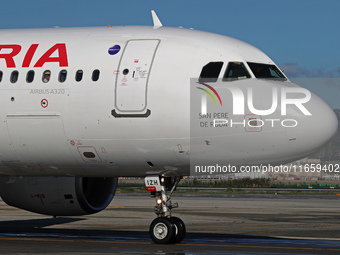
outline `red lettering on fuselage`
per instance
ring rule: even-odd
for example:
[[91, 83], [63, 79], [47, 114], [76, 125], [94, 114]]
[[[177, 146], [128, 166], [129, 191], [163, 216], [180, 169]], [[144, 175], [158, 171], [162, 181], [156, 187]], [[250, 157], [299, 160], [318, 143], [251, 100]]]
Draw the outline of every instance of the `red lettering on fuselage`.
[[[66, 47], [66, 43], [58, 43], [53, 46], [44, 53], [35, 64], [34, 67], [43, 67], [44, 64], [50, 62], [58, 62], [60, 67], [68, 67], [68, 59]], [[4, 59], [6, 63], [7, 68], [15, 68], [16, 66], [15, 58], [20, 52], [22, 48], [20, 45], [12, 44], [8, 45], [0, 45], [0, 59]], [[31, 67], [31, 62], [35, 54], [39, 44], [32, 44], [27, 51], [24, 58], [21, 67]], [[8, 49], [12, 51], [8, 53], [1, 53], [2, 49]], [[57, 56], [51, 56], [56, 52], [58, 52]]]
[[5, 54], [0, 54], [0, 60], [1, 58], [5, 59], [7, 67], [10, 68], [16, 67], [15, 63], [13, 58], [21, 51], [21, 47], [20, 45], [16, 45], [12, 44], [10, 45], [0, 45], [0, 52], [4, 49], [9, 49], [13, 50], [9, 53]]
[[[56, 44], [47, 51], [37, 62], [34, 66], [35, 67], [41, 67], [47, 62], [59, 62], [59, 66], [62, 67], [66, 67], [68, 66], [68, 62], [66, 49], [66, 45], [64, 44]], [[58, 51], [58, 57], [51, 57], [51, 55], [56, 51]]]
[[38, 48], [39, 44], [32, 44], [30, 48], [28, 50], [23, 61], [22, 67], [29, 67], [30, 64], [33, 57], [35, 53], [37, 48]]

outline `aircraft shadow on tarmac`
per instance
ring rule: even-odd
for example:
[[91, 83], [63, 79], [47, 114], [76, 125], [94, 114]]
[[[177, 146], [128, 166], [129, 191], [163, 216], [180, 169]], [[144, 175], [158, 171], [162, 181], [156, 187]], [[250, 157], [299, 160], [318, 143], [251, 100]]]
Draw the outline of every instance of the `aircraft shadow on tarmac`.
[[[90, 229], [80, 223], [78, 227], [66, 226], [61, 226], [64, 224], [79, 222], [86, 220], [86, 218], [75, 218], [59, 217], [57, 218], [49, 218], [28, 220], [6, 221], [0, 221], [0, 237], [39, 237], [38, 243], [34, 243], [35, 247], [41, 248], [41, 238], [46, 238], [47, 242], [52, 238], [71, 240], [82, 240], [85, 244], [94, 245], [99, 241], [97, 248], [103, 250], [108, 249], [111, 251], [113, 241], [115, 247], [119, 247], [125, 252], [133, 252], [138, 249], [147, 253], [161, 250], [167, 255], [204, 254], [241, 254], [235, 251], [242, 250], [260, 251], [258, 254], [271, 254], [279, 249], [281, 251], [283, 246], [287, 248], [287, 255], [291, 252], [298, 253], [310, 252], [311, 247], [318, 251], [322, 250], [324, 254], [328, 252], [340, 251], [340, 241], [314, 240], [309, 240], [247, 235], [234, 234], [194, 233], [188, 232], [182, 243], [183, 246], [169, 245], [158, 245], [153, 243], [148, 232], [146, 231], [103, 229]], [[82, 251], [82, 246], [71, 246], [79, 242], [65, 242], [65, 250], [77, 249]], [[62, 249], [59, 242], [52, 243], [53, 247], [48, 247], [54, 251]], [[32, 246], [32, 239], [28, 245]], [[88, 246], [84, 246], [85, 251], [86, 250]], [[225, 252], [230, 249], [230, 253]], [[128, 245], [132, 243], [135, 245]], [[227, 249], [222, 251], [220, 249]]]
[[[42, 230], [43, 228], [51, 226], [75, 222], [83, 220], [87, 220], [84, 218], [66, 218], [60, 217], [62, 218], [47, 218], [41, 219], [23, 220], [1, 221], [0, 222], [0, 232], [8, 232], [12, 233], [17, 232], [22, 232], [31, 231], [38, 232]], [[53, 229], [48, 229], [48, 231], [53, 231]]]
[[[55, 236], [77, 238], [95, 238], [128, 240], [151, 240], [148, 231], [135, 231], [113, 230], [76, 229], [68, 228], [52, 228], [54, 226], [86, 220], [86, 218], [77, 218], [59, 217], [57, 218], [50, 218], [27, 220], [0, 221], [0, 235], [20, 235], [48, 237]], [[279, 239], [279, 238], [264, 236], [237, 235], [233, 234], [196, 233], [192, 233], [188, 232], [186, 236], [185, 240], [215, 242], [222, 242], [226, 240], [235, 239]]]

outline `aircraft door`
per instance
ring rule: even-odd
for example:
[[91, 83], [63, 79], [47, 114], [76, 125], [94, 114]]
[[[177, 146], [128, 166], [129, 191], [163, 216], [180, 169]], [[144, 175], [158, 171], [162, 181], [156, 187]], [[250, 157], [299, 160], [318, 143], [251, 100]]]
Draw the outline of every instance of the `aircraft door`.
[[118, 71], [116, 76], [115, 91], [115, 108], [112, 112], [112, 115], [116, 117], [148, 117], [151, 112], [147, 107], [147, 101], [148, 83], [153, 61], [160, 41], [158, 40], [131, 40], [127, 42], [118, 67]]

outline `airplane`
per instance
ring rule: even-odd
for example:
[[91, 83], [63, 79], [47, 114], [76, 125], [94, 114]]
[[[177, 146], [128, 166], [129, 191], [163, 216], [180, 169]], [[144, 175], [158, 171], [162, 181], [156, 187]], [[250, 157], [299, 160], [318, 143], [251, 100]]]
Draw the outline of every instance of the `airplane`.
[[149, 233], [154, 242], [160, 244], [179, 243], [184, 239], [186, 230], [184, 222], [179, 218], [171, 215], [171, 210], [179, 205], [171, 202], [171, 196], [182, 177], [196, 174], [207, 175], [206, 169], [230, 171], [222, 166], [235, 166], [239, 171], [242, 166], [259, 166], [283, 164], [302, 158], [316, 151], [328, 143], [337, 130], [338, 121], [332, 109], [316, 95], [290, 81], [271, 59], [260, 50], [244, 42], [227, 36], [190, 29], [163, 26], [156, 13], [152, 11], [154, 26], [124, 26], [110, 27], [23, 29], [1, 30], [0, 51], [0, 163], [0, 197], [9, 205], [36, 213], [54, 216], [75, 216], [96, 213], [106, 208], [114, 197], [118, 183], [118, 177], [145, 177], [146, 188], [156, 200], [155, 211], [157, 216], [150, 225]]

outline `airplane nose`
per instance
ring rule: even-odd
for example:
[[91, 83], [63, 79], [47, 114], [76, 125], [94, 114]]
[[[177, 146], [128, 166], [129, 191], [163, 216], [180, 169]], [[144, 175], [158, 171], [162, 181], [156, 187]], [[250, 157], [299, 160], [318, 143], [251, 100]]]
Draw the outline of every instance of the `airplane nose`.
[[287, 115], [296, 120], [298, 124], [294, 127], [286, 127], [286, 133], [292, 152], [296, 154], [296, 156], [302, 158], [320, 149], [330, 141], [335, 134], [338, 128], [338, 120], [333, 110], [319, 97], [311, 92], [311, 98], [308, 103], [305, 104], [306, 108], [311, 114], [311, 116], [307, 116], [297, 109], [291, 108], [287, 109]]

